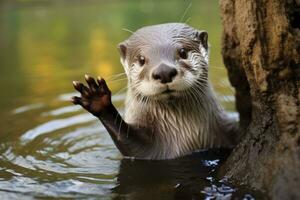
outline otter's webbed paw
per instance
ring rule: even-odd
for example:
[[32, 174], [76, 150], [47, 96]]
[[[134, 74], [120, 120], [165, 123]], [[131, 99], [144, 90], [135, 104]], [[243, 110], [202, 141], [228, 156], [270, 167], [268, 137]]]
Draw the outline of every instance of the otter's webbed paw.
[[76, 96], [72, 97], [72, 101], [74, 104], [78, 104], [80, 105], [85, 109], [94, 115], [99, 117], [99, 115], [103, 112], [107, 111], [112, 104], [111, 101], [111, 92], [107, 86], [105, 80], [99, 77], [98, 77], [97, 81], [93, 78], [91, 76], [85, 75], [85, 79], [88, 85], [89, 86], [86, 86], [78, 81], [74, 81], [73, 84], [74, 88], [81, 94], [81, 98]]

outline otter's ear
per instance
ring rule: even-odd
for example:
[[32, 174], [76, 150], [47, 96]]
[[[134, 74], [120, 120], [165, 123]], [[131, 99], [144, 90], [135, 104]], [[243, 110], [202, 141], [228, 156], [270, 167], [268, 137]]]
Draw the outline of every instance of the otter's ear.
[[200, 42], [205, 49], [208, 50], [208, 33], [205, 31], [197, 31], [195, 35], [196, 35], [196, 37]]
[[125, 60], [126, 56], [127, 48], [127, 46], [125, 42], [123, 42], [119, 44], [118, 47], [119, 52], [122, 60]]

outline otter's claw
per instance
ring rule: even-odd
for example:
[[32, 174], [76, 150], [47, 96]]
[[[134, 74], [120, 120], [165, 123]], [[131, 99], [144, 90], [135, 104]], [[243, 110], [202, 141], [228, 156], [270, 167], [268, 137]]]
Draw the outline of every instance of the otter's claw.
[[73, 81], [73, 85], [76, 90], [81, 94], [81, 98], [76, 96], [72, 97], [71, 101], [75, 104], [81, 105], [82, 107], [94, 115], [97, 116], [107, 109], [111, 104], [111, 93], [104, 79], [100, 78], [98, 78], [96, 83], [95, 79], [88, 75], [85, 75], [85, 79], [88, 85], [88, 87], [81, 83], [77, 81]]

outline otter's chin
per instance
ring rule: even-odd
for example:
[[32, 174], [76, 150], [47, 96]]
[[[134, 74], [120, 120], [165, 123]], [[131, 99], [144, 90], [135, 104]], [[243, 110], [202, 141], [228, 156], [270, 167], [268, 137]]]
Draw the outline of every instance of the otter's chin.
[[146, 97], [148, 97], [148, 98], [158, 101], [166, 101], [178, 98], [181, 96], [179, 91], [167, 89], [165, 90], [160, 92]]
[[169, 95], [176, 92], [176, 90], [173, 90], [168, 88], [168, 89], [165, 90], [160, 93], [160, 94], [165, 95], [163, 94]]
[[142, 84], [142, 87], [139, 87], [138, 86], [137, 91], [141, 96], [149, 98], [149, 99], [158, 100], [174, 99], [182, 97], [182, 94], [189, 88], [185, 87], [187, 86], [183, 87], [183, 84], [175, 84], [157, 85], [152, 83], [150, 84]]

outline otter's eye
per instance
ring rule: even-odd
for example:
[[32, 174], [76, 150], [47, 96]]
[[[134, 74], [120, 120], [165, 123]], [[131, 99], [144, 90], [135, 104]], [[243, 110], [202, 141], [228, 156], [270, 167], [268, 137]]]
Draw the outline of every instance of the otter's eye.
[[142, 66], [145, 64], [145, 57], [144, 56], [140, 56], [138, 57], [138, 61], [141, 67]]
[[179, 53], [178, 51], [180, 58], [185, 59], [187, 59], [188, 55], [188, 53], [186, 49], [185, 48], [181, 48], [180, 50], [179, 48]]

